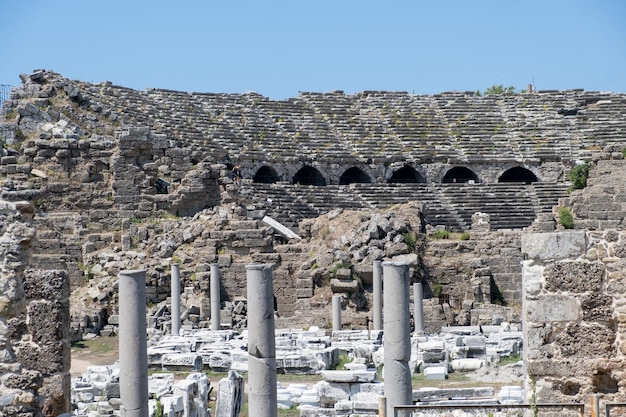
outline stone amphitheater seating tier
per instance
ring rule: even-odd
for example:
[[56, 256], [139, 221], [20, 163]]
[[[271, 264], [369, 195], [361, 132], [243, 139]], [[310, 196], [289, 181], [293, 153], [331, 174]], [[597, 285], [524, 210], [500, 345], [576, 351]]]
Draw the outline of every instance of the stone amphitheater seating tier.
[[557, 205], [558, 199], [567, 196], [566, 184], [547, 184], [535, 183], [528, 185], [521, 183], [475, 184], [354, 184], [345, 186], [333, 185], [322, 187], [278, 183], [280, 184], [254, 184], [242, 188], [241, 193], [247, 205], [264, 211], [271, 217], [291, 228], [296, 229], [300, 219], [316, 217], [337, 208], [358, 210], [363, 209], [384, 208], [409, 202], [423, 202], [424, 221], [432, 226], [442, 225], [454, 232], [470, 231], [471, 225], [471, 217], [476, 211], [490, 214], [492, 230], [520, 229], [531, 225], [539, 213], [551, 213], [553, 206]]
[[208, 154], [230, 157], [234, 160], [262, 159], [269, 162], [302, 159], [333, 161], [403, 160], [425, 163], [436, 161], [476, 162], [485, 161], [568, 161], [589, 158], [594, 150], [609, 145], [623, 145], [624, 139], [618, 129], [626, 129], [626, 96], [609, 93], [575, 91], [554, 91], [506, 96], [477, 97], [467, 92], [438, 94], [429, 96], [412, 95], [404, 92], [367, 92], [351, 95], [340, 93], [302, 93], [296, 98], [280, 101], [274, 101], [254, 93], [238, 94], [191, 93], [157, 89], [138, 91], [115, 86], [79, 83], [81, 94], [93, 104], [119, 113], [126, 124], [149, 127], [185, 145], [201, 145]]

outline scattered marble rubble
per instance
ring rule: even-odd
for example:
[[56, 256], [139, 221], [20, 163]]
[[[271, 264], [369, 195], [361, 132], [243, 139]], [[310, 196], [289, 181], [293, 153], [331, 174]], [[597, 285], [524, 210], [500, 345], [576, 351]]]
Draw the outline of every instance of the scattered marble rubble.
[[[325, 330], [313, 327], [308, 330], [292, 329], [276, 329], [276, 360], [278, 373], [290, 374], [320, 374], [323, 380], [310, 387], [305, 384], [277, 385], [278, 407], [287, 409], [296, 406], [301, 410], [301, 416], [324, 416], [377, 415], [379, 399], [383, 394], [383, 383], [376, 380], [377, 376], [376, 368], [382, 365], [382, 331], [341, 330], [327, 336]], [[173, 373], [157, 373], [150, 377], [149, 386], [151, 397], [159, 399], [165, 415], [172, 417], [195, 417], [208, 416], [208, 395], [211, 390], [210, 383], [201, 371], [206, 368], [216, 372], [229, 372], [229, 376], [220, 382], [218, 401], [222, 410], [217, 415], [226, 416], [242, 402], [243, 380], [238, 373], [247, 371], [247, 331], [238, 332], [231, 330], [210, 331], [206, 329], [182, 329], [179, 336], [152, 333], [148, 346], [148, 359], [150, 367], [170, 371], [186, 370], [191, 372], [187, 380], [175, 382]], [[520, 354], [522, 346], [522, 335], [514, 325], [481, 327], [475, 326], [445, 327], [439, 335], [412, 337], [411, 371], [423, 372], [428, 380], [446, 379], [448, 372], [477, 370], [500, 357]], [[72, 380], [72, 401], [77, 414], [92, 417], [113, 414], [119, 409], [119, 367], [113, 366], [89, 367], [87, 374]], [[496, 397], [493, 387], [450, 389], [423, 388], [413, 391], [413, 401], [435, 404], [453, 399], [457, 401], [477, 401], [509, 403], [523, 402], [522, 387], [505, 385]], [[346, 365], [346, 370], [331, 370], [338, 362], [340, 354], [347, 354], [352, 361]], [[156, 400], [151, 400], [151, 411], [156, 405]]]
[[[161, 373], [150, 376], [148, 380], [149, 404], [150, 412], [153, 416], [158, 403], [163, 407], [163, 415], [170, 417], [210, 417], [209, 402], [209, 395], [212, 389], [209, 378], [203, 373], [198, 372], [189, 374], [186, 379], [175, 382], [173, 373]], [[75, 415], [93, 417], [113, 415], [119, 415], [121, 402], [119, 377], [120, 372], [118, 364], [104, 366], [92, 366], [88, 368], [87, 373], [78, 378], [72, 378], [71, 389], [71, 400]]]

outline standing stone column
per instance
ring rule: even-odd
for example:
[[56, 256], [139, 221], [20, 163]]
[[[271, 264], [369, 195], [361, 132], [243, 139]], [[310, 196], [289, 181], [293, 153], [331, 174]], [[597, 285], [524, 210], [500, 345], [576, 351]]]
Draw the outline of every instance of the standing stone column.
[[256, 417], [277, 417], [277, 394], [275, 336], [272, 269], [270, 265], [260, 264], [246, 265], [247, 275], [247, 287], [248, 349], [248, 373], [249, 391], [248, 398], [249, 408]]
[[341, 314], [342, 308], [341, 303], [342, 297], [339, 295], [332, 295], [332, 328], [333, 332], [336, 331], [340, 331], [342, 328], [342, 321]]
[[220, 308], [221, 304], [220, 293], [220, 277], [219, 264], [213, 263], [210, 267], [210, 292], [211, 314], [211, 325], [210, 330], [215, 331], [220, 330], [221, 325]]
[[148, 371], [146, 321], [146, 303], [145, 270], [126, 270], [119, 273], [119, 314], [122, 319], [119, 324], [119, 361], [120, 375], [121, 417], [148, 417]]
[[179, 265], [176, 263], [172, 263], [171, 266], [171, 321], [172, 319], [171, 328], [171, 334], [177, 336], [179, 335], [180, 329], [180, 274]]
[[421, 335], [425, 333], [424, 323], [423, 300], [423, 288], [421, 283], [414, 283], [413, 286], [414, 308], [414, 314], [415, 334]]
[[410, 369], [408, 364], [411, 351], [409, 297], [409, 268], [408, 264], [392, 262], [383, 262], [384, 284], [384, 333], [383, 337], [384, 353], [384, 366], [383, 370], [384, 386], [384, 394], [387, 400], [387, 416], [393, 416], [393, 407], [397, 405], [412, 405], [412, 390]]
[[383, 312], [382, 301], [383, 296], [382, 293], [382, 278], [383, 272], [382, 267], [382, 263], [379, 259], [373, 262], [373, 330], [383, 330], [383, 325], [382, 310]]

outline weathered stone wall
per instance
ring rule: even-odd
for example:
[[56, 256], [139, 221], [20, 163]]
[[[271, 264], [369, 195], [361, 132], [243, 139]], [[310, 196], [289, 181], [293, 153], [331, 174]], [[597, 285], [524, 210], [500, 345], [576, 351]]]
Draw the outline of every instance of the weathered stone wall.
[[0, 407], [4, 416], [54, 416], [70, 411], [70, 400], [69, 396], [70, 380], [69, 367], [70, 361], [69, 314], [69, 281], [65, 271], [53, 270], [43, 271], [29, 266], [29, 260], [36, 237], [36, 231], [32, 223], [34, 208], [27, 202], [9, 203], [3, 202], [0, 207]]
[[626, 388], [623, 384], [626, 363], [622, 337], [623, 331], [624, 277], [626, 233], [612, 230], [601, 232], [587, 232], [583, 231], [531, 234], [524, 236], [523, 251], [529, 256], [523, 265], [524, 290], [525, 356], [528, 376], [527, 387], [531, 388], [531, 378], [535, 385], [537, 402], [586, 402], [591, 394], [601, 393], [605, 402], [623, 402], [626, 397]]
[[605, 402], [624, 402], [626, 395], [625, 377], [626, 361], [623, 336], [625, 319], [624, 308], [626, 297], [625, 277], [626, 263], [626, 235], [623, 222], [625, 209], [623, 201], [626, 194], [623, 181], [626, 164], [622, 159], [598, 161], [585, 189], [573, 192], [571, 196], [563, 201], [563, 205], [573, 210], [576, 230], [545, 233], [529, 233], [522, 236], [522, 251], [526, 259], [523, 263], [523, 315], [525, 326], [525, 358], [528, 377], [527, 386], [529, 394], [534, 384], [537, 402], [587, 402], [590, 394], [601, 393]]

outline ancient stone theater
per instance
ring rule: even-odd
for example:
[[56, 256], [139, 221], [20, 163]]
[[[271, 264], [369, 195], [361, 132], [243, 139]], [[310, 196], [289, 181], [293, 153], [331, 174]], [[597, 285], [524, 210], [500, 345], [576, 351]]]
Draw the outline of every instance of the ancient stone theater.
[[241, 330], [247, 323], [240, 307], [246, 296], [246, 264], [261, 263], [272, 265], [277, 326], [328, 328], [331, 298], [341, 294], [344, 326], [357, 329], [369, 324], [372, 301], [372, 263], [381, 259], [409, 263], [412, 283], [423, 283], [425, 329], [436, 334], [442, 326], [523, 323], [526, 382], [539, 402], [586, 402], [591, 394], [600, 393], [609, 401], [626, 402], [626, 340], [621, 337], [626, 327], [626, 183], [626, 94], [577, 90], [480, 95], [473, 92], [446, 92], [429, 96], [386, 91], [300, 93], [297, 97], [278, 101], [254, 93], [236, 94], [185, 92], [156, 89], [138, 91], [105, 82], [95, 84], [71, 80], [51, 71], [39, 70], [21, 76], [22, 83], [1, 103], [0, 126], [0, 406], [6, 416], [53, 416], [69, 411], [70, 343], [82, 334], [100, 332], [117, 324], [117, 275], [123, 269], [145, 268], [148, 311], [154, 326], [164, 325], [162, 312], [169, 296], [171, 263], [179, 264], [188, 326], [209, 327], [210, 267], [218, 263], [222, 277], [220, 292], [223, 326]]

